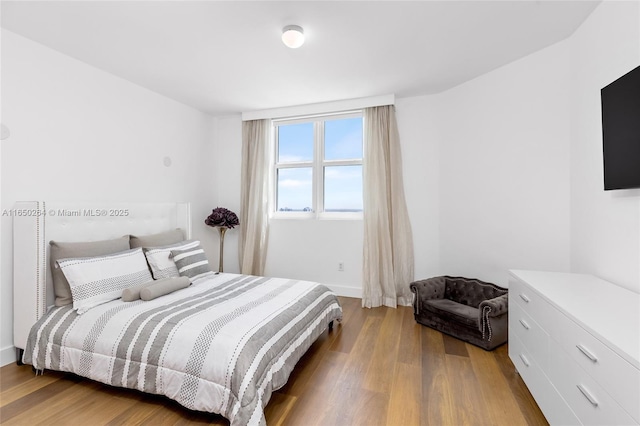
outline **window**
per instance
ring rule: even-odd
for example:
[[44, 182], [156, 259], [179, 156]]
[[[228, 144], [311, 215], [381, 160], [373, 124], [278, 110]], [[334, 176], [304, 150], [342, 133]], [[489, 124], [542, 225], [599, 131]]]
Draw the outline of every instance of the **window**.
[[275, 157], [275, 189], [274, 210], [285, 215], [296, 212], [303, 216], [313, 216], [324, 215], [335, 216], [363, 212], [363, 179], [362, 175], [363, 153], [363, 128], [362, 113], [356, 112], [309, 118], [274, 121]]

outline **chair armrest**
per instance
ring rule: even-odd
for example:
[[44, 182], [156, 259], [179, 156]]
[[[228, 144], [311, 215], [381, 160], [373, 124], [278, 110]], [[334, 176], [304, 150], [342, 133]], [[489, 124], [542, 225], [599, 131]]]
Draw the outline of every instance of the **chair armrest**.
[[410, 284], [410, 288], [413, 293], [416, 294], [416, 298], [420, 298], [422, 300], [436, 299], [440, 299], [444, 298], [445, 288], [445, 283], [444, 279], [441, 280], [437, 277], [413, 282]]
[[508, 312], [508, 293], [504, 294], [495, 298], [483, 301], [480, 303], [479, 308], [480, 312], [482, 312], [488, 317], [496, 317]]
[[416, 281], [410, 284], [410, 289], [415, 295], [413, 302], [415, 314], [419, 314], [421, 305], [427, 300], [438, 299], [443, 299], [445, 292], [445, 282], [444, 277], [436, 277], [428, 279]]
[[479, 306], [480, 318], [480, 329], [482, 332], [483, 339], [491, 341], [493, 333], [492, 328], [493, 323], [497, 324], [502, 321], [502, 322], [506, 322], [506, 317], [499, 319], [493, 319], [497, 317], [508, 314], [508, 293], [489, 300], [482, 301]]

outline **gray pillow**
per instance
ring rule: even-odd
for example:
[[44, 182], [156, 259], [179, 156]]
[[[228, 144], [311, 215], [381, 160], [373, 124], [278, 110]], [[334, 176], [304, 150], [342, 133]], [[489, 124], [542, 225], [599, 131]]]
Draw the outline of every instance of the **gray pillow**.
[[174, 277], [172, 278], [167, 278], [158, 280], [153, 284], [145, 287], [140, 290], [140, 298], [145, 301], [151, 300], [184, 288], [188, 287], [191, 283], [188, 277]]
[[126, 288], [122, 292], [121, 299], [125, 302], [131, 302], [140, 299], [140, 293], [142, 289], [149, 286], [153, 285], [158, 281], [152, 280], [146, 282], [142, 284]]
[[190, 278], [194, 278], [200, 275], [211, 271], [207, 258], [200, 244], [196, 246], [182, 250], [171, 250], [171, 255], [180, 276], [185, 276]]
[[131, 248], [145, 247], [155, 247], [168, 245], [184, 241], [184, 236], [182, 230], [178, 228], [178, 229], [150, 235], [140, 236], [130, 235], [130, 244]]
[[196, 240], [189, 240], [165, 246], [146, 248], [143, 249], [149, 266], [151, 270], [153, 277], [157, 280], [170, 277], [176, 277], [180, 276], [175, 264], [171, 256], [171, 250], [183, 250], [195, 247], [200, 245], [200, 242]]
[[127, 235], [116, 239], [88, 242], [64, 242], [50, 241], [50, 265], [52, 273], [55, 301], [55, 306], [63, 306], [73, 304], [70, 286], [61, 268], [58, 267], [57, 261], [61, 259], [83, 257], [99, 256], [121, 252], [130, 249], [129, 244], [129, 236]]

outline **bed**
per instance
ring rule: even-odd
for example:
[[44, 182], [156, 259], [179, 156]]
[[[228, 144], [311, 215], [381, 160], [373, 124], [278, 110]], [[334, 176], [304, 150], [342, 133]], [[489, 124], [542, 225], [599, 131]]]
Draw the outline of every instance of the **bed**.
[[[89, 308], [80, 314], [70, 305], [53, 307], [51, 270], [48, 266], [49, 241], [95, 241], [130, 234], [150, 234], [180, 228], [190, 238], [190, 205], [179, 203], [142, 204], [68, 203], [20, 202], [15, 208], [30, 213], [14, 216], [14, 345], [23, 352], [22, 360], [38, 370], [47, 369], [70, 372], [111, 385], [164, 395], [191, 409], [221, 414], [233, 425], [266, 425], [263, 411], [273, 392], [284, 385], [297, 362], [316, 339], [342, 317], [342, 311], [335, 294], [324, 285], [306, 281], [228, 274], [202, 273], [191, 280], [190, 286], [151, 300], [126, 301], [115, 299]], [[128, 212], [119, 216], [109, 215], [111, 211]]]

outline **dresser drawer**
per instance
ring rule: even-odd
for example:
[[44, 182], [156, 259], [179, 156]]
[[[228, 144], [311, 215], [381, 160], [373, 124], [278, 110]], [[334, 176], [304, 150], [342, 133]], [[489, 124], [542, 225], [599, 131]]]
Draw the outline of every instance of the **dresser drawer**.
[[509, 283], [509, 302], [510, 310], [513, 305], [518, 305], [532, 318], [536, 320], [543, 329], [547, 329], [552, 326], [558, 313], [556, 309], [552, 306], [527, 285], [515, 278], [511, 277]]
[[588, 374], [571, 358], [558, 347], [550, 361], [551, 365], [549, 370], [552, 383], [565, 401], [569, 404], [581, 423], [591, 425], [628, 425], [637, 424], [627, 412]]
[[531, 355], [539, 367], [543, 370], [547, 369], [549, 352], [548, 347], [548, 342], [549, 338], [547, 334], [535, 320], [529, 316], [519, 304], [516, 303], [509, 306], [509, 325], [510, 337], [516, 336]]
[[550, 424], [555, 425], [579, 425], [580, 422], [569, 406], [563, 399], [545, 374], [534, 361], [533, 358], [521, 341], [515, 336], [511, 336], [508, 343], [509, 349], [509, 355], [518, 372], [528, 388], [535, 397], [536, 402]]
[[558, 322], [553, 332], [549, 330], [550, 334], [561, 348], [567, 353], [574, 363], [578, 365], [590, 376], [626, 410], [636, 421], [640, 424], [640, 371], [621, 357], [568, 317], [561, 314], [561, 318]]

